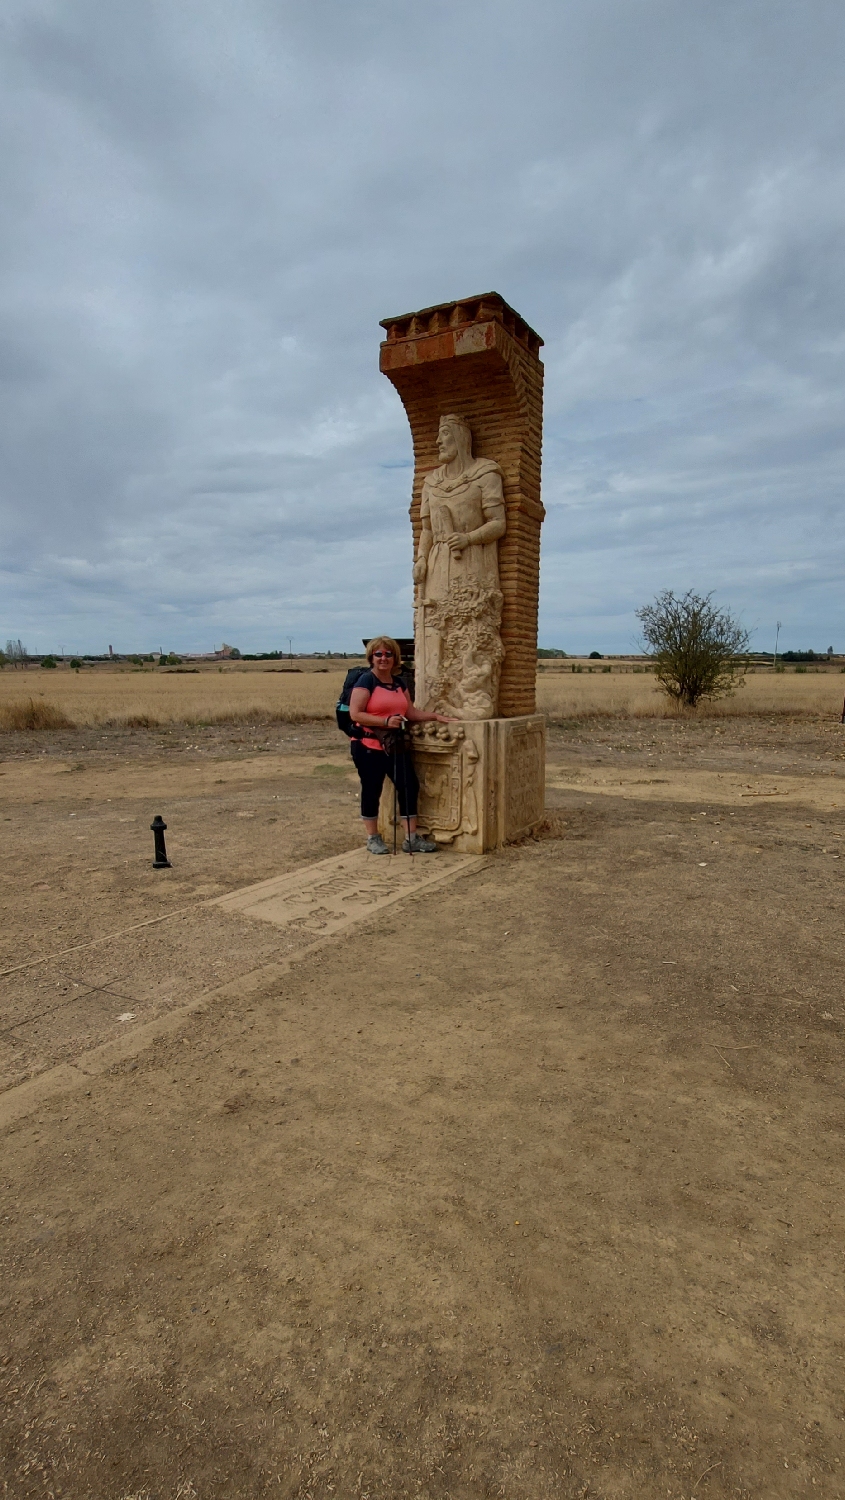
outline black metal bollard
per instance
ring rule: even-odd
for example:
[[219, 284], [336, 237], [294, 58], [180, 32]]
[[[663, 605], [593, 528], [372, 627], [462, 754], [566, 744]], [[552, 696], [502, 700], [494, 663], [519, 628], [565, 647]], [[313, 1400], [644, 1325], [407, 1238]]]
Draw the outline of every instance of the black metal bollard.
[[160, 814], [155, 816], [154, 820], [150, 827], [154, 834], [155, 856], [153, 868], [159, 869], [171, 867], [172, 862], [168, 861], [164, 834], [167, 826]]

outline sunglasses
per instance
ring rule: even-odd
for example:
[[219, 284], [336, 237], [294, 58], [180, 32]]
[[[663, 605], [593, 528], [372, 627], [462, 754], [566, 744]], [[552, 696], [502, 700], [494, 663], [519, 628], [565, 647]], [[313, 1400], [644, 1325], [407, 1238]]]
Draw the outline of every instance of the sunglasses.
[[393, 655], [393, 651], [381, 651], [377, 650], [373, 652], [373, 658], [385, 658], [392, 659]]

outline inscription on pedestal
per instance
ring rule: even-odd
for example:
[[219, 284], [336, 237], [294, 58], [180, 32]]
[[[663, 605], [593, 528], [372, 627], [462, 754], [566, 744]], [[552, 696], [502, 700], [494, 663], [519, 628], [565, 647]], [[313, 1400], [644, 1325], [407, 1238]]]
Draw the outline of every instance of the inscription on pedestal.
[[543, 730], [535, 719], [525, 724], [514, 724], [506, 740], [504, 783], [505, 789], [505, 841], [515, 838], [537, 824], [542, 819], [544, 808], [544, 787], [545, 747]]

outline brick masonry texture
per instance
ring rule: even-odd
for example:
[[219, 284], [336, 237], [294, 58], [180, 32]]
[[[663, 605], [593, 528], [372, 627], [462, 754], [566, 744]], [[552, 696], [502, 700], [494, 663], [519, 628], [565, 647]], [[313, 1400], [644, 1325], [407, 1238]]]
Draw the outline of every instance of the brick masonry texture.
[[499, 691], [499, 716], [512, 717], [534, 713], [535, 697], [540, 531], [545, 514], [540, 497], [541, 474], [543, 366], [538, 354], [543, 341], [497, 293], [490, 293], [381, 321], [387, 336], [381, 345], [380, 369], [394, 385], [404, 405], [412, 433], [415, 467], [410, 511], [416, 549], [419, 538], [421, 493], [425, 475], [439, 465], [436, 440], [441, 416], [452, 412], [466, 419], [472, 429], [475, 457], [490, 457], [501, 465], [508, 529], [499, 544], [499, 572], [504, 599], [501, 635], [506, 652]]

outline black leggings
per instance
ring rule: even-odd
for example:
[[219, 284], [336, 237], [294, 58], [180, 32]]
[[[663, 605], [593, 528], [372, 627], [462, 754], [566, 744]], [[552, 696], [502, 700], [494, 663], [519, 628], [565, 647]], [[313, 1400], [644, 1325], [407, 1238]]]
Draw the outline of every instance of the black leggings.
[[361, 816], [370, 819], [378, 817], [380, 799], [385, 776], [389, 777], [397, 789], [400, 813], [404, 817], [416, 817], [419, 785], [410, 755], [400, 753], [395, 755], [365, 747], [360, 740], [352, 739], [351, 744], [351, 754], [361, 782]]

